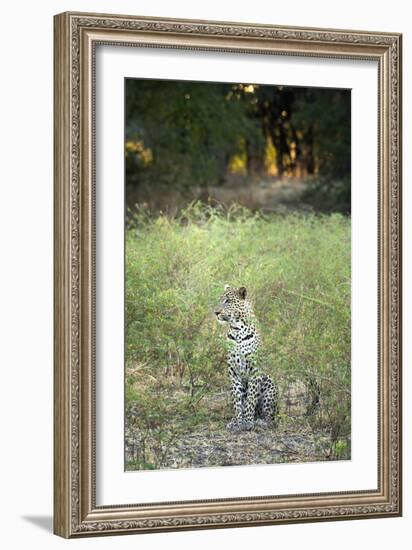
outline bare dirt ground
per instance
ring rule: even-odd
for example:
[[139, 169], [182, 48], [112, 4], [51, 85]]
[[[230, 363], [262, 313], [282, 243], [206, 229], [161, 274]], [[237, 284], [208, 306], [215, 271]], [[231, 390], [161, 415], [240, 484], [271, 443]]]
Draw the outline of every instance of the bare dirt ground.
[[[282, 212], [296, 208], [300, 210], [305, 209], [305, 205], [302, 203], [301, 198], [306, 188], [305, 182], [299, 179], [287, 178], [282, 179], [276, 178], [268, 178], [242, 185], [235, 179], [232, 184], [220, 187], [210, 187], [205, 190], [210, 198], [220, 203], [227, 204], [237, 203], [255, 210]], [[199, 190], [200, 196], [203, 190]]]
[[[276, 426], [264, 427], [256, 427], [251, 431], [234, 433], [227, 430], [225, 425], [230, 418], [222, 418], [223, 411], [230, 415], [231, 409], [228, 392], [222, 392], [209, 397], [208, 404], [210, 415], [209, 420], [193, 428], [193, 431], [172, 437], [168, 443], [159, 452], [162, 456], [157, 468], [165, 469], [286, 463], [314, 462], [327, 460], [330, 446], [330, 434], [324, 430], [312, 428], [310, 418], [306, 413], [307, 402], [304, 385], [299, 382], [291, 385], [287, 394], [283, 393], [280, 404], [283, 415]], [[141, 449], [141, 434], [130, 422], [126, 429], [126, 457], [127, 469], [134, 469], [133, 463]]]
[[220, 204], [227, 205], [235, 203], [253, 210], [260, 210], [268, 212], [277, 212], [281, 213], [293, 210], [306, 210], [311, 208], [302, 201], [302, 196], [307, 186], [307, 180], [296, 178], [283, 178], [271, 177], [255, 179], [233, 176], [224, 186], [193, 187], [186, 194], [174, 189], [159, 191], [154, 195], [151, 189], [141, 188], [131, 188], [127, 190], [128, 206], [132, 209], [134, 204], [145, 204], [152, 210], [158, 210], [174, 215], [188, 203], [194, 200], [200, 200], [204, 202], [215, 201]]
[[[211, 429], [203, 427], [195, 432], [181, 436], [171, 443], [162, 462], [161, 469], [246, 465], [313, 462], [327, 460], [328, 434], [320, 432], [314, 433], [308, 429], [302, 429], [298, 432], [278, 431], [274, 429], [265, 429], [257, 428], [249, 432], [232, 433], [224, 429]], [[132, 445], [133, 433], [129, 432], [127, 448], [129, 460], [133, 457]]]
[[302, 462], [324, 460], [319, 453], [319, 438], [308, 432], [296, 433], [278, 432], [268, 429], [256, 429], [250, 432], [232, 433], [225, 430], [217, 431], [210, 431], [206, 429], [184, 437], [171, 446], [164, 467], [168, 468], [224, 466]]

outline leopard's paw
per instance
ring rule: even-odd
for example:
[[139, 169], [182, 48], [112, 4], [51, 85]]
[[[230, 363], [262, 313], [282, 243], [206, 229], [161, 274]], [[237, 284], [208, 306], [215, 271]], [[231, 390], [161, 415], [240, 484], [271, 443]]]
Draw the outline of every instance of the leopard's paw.
[[243, 422], [242, 429], [245, 431], [249, 431], [253, 429], [255, 425], [253, 421], [251, 420], [246, 420]]
[[238, 432], [242, 431], [242, 427], [243, 423], [236, 418], [233, 418], [227, 425], [227, 429], [232, 432]]
[[255, 422], [256, 427], [264, 429], [264, 428], [268, 428], [270, 425], [271, 424], [270, 419], [258, 418]]

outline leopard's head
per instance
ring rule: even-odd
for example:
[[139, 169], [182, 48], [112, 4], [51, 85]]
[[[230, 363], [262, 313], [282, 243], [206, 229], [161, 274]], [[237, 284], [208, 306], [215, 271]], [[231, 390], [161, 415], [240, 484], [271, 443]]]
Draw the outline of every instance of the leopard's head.
[[247, 291], [245, 287], [241, 287], [237, 288], [225, 285], [224, 291], [220, 298], [218, 307], [215, 310], [215, 314], [219, 323], [229, 323], [232, 328], [237, 328], [252, 315], [252, 308], [247, 296]]

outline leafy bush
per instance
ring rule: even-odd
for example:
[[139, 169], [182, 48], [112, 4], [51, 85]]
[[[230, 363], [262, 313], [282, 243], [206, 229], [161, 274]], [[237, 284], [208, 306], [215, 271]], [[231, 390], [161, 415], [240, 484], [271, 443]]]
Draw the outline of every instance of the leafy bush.
[[[263, 337], [259, 359], [261, 368], [276, 380], [283, 396], [299, 381], [309, 388], [309, 400], [315, 386], [319, 391], [319, 403], [308, 419], [311, 429], [327, 431], [331, 443], [323, 458], [349, 458], [350, 447], [350, 219], [338, 214], [320, 216], [296, 214], [266, 216], [235, 206], [226, 209], [194, 202], [174, 220], [161, 215], [156, 218], [139, 209], [129, 221], [126, 233], [126, 424], [140, 433], [129, 468], [162, 467], [162, 460], [172, 440], [201, 426], [223, 428], [232, 415], [226, 369], [224, 328], [215, 321], [214, 310], [225, 284], [247, 287]], [[284, 430], [291, 429], [292, 418], [281, 408], [281, 422]]]

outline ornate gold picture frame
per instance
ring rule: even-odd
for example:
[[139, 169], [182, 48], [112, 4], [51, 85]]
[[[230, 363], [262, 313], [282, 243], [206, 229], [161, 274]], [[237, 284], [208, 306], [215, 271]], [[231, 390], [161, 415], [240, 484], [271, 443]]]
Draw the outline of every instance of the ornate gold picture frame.
[[[130, 16], [76, 13], [64, 13], [55, 16], [54, 38], [55, 104], [54, 140], [55, 276], [54, 422], [54, 533], [64, 537], [263, 525], [284, 523], [397, 516], [401, 515], [401, 133], [401, 34], [285, 27], [236, 23], [163, 19]], [[231, 53], [241, 56], [264, 54], [347, 60], [370, 60], [377, 63], [378, 133], [377, 139], [378, 209], [377, 213], [378, 343], [376, 372], [378, 379], [378, 409], [377, 489], [285, 495], [279, 494], [143, 503], [137, 493], [135, 504], [99, 505], [96, 499], [96, 248], [96, 171], [95, 124], [96, 48], [101, 45]], [[155, 475], [157, 472], [144, 472], [139, 475]]]

